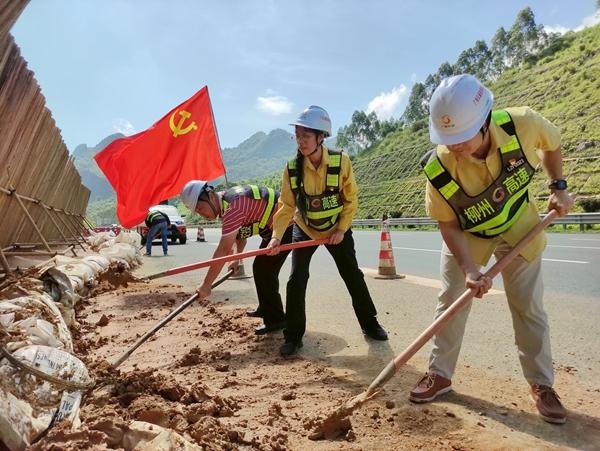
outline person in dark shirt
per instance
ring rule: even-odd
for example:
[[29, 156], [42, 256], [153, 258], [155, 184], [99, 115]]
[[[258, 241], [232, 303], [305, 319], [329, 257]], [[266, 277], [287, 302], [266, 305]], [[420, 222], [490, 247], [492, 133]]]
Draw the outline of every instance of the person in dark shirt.
[[168, 238], [167, 236], [170, 225], [170, 219], [167, 215], [159, 211], [149, 211], [144, 223], [149, 227], [146, 244], [146, 256], [151, 256], [152, 242], [155, 237], [160, 233], [161, 235], [162, 245], [164, 256], [168, 255]]

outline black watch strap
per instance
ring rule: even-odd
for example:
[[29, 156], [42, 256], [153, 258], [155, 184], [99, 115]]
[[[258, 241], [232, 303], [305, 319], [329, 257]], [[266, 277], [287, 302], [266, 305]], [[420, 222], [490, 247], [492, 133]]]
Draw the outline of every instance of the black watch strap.
[[567, 189], [567, 181], [564, 179], [554, 179], [548, 183], [548, 187], [552, 189], [561, 191]]

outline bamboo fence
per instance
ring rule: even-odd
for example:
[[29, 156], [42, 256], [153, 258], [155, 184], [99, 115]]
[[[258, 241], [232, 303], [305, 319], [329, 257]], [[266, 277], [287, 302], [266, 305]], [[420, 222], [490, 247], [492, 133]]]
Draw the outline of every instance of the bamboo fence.
[[9, 31], [27, 4], [29, 0], [12, 0], [0, 4], [0, 130], [2, 138], [0, 142], [0, 266], [5, 272], [9, 270], [6, 255], [18, 254], [17, 250], [42, 246], [47, 254], [51, 255], [56, 252], [52, 246], [60, 245], [72, 251], [76, 245], [82, 247], [82, 232], [87, 226], [84, 216], [90, 192], [81, 182], [81, 178], [63, 141], [61, 134], [52, 117], [39, 86]]

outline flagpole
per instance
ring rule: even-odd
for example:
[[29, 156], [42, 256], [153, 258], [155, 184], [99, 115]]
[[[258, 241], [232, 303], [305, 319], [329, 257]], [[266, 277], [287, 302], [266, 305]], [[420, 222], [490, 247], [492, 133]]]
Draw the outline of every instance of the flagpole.
[[207, 94], [209, 98], [209, 103], [211, 111], [211, 115], [215, 132], [217, 140], [219, 150], [225, 173], [224, 174], [225, 179], [226, 187], [229, 188], [229, 184], [227, 176], [227, 169], [226, 169], [222, 151], [218, 130], [216, 124], [216, 122], [212, 105], [212, 101], [210, 101], [210, 95], [208, 85], [206, 85], [207, 93]]

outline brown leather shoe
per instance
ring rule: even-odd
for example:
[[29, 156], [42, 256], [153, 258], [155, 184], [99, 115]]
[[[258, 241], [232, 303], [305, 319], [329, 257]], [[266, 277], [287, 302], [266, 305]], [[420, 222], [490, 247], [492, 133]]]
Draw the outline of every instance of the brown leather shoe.
[[451, 380], [443, 377], [434, 373], [426, 373], [419, 381], [410, 393], [409, 400], [418, 403], [422, 403], [432, 401], [438, 396], [448, 392], [452, 390], [451, 384]]
[[558, 395], [550, 386], [535, 384], [531, 385], [531, 398], [535, 403], [540, 416], [547, 422], [557, 424], [562, 424], [566, 422], [567, 411], [562, 404]]

